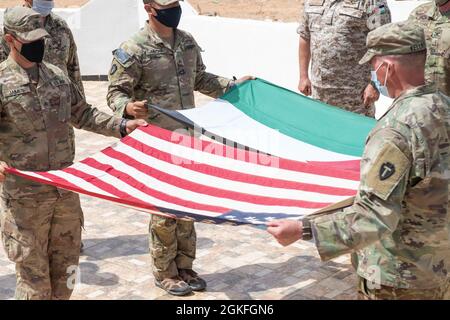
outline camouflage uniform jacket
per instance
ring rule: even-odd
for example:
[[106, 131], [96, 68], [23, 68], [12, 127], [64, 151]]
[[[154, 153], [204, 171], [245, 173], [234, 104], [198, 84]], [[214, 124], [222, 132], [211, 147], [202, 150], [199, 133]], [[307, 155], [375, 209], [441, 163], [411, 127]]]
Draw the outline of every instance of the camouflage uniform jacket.
[[[44, 40], [46, 41], [44, 61], [51, 63], [59, 68], [78, 86], [80, 91], [84, 94], [84, 90], [80, 70], [80, 66], [77, 53], [77, 49], [72, 32], [66, 22], [60, 17], [52, 13], [45, 19], [45, 29], [51, 35]], [[0, 42], [0, 62], [5, 61], [9, 53], [9, 48], [6, 43], [2, 46]]]
[[359, 65], [359, 61], [366, 52], [366, 37], [369, 32], [379, 26], [391, 22], [391, 16], [386, 0], [340, 0], [336, 1], [330, 0], [305, 0], [304, 15], [300, 20], [300, 25], [297, 31], [303, 39], [310, 40], [311, 62], [311, 81], [313, 86], [321, 88], [355, 90], [361, 94], [370, 81], [370, 68], [369, 64]]
[[[175, 33], [175, 43], [173, 48], [164, 40], [159, 37], [148, 24], [130, 39], [121, 45], [119, 49], [115, 50], [109, 77], [109, 88], [107, 96], [108, 104], [117, 115], [123, 116], [126, 105], [132, 101], [148, 100], [148, 102], [167, 109], [186, 109], [195, 107], [194, 96], [194, 90], [215, 98], [224, 94], [228, 88], [230, 80], [205, 72], [206, 68], [202, 60], [200, 48], [191, 35], [186, 32], [177, 29]], [[170, 130], [181, 128], [178, 123], [150, 109], [148, 121]]]
[[9, 48], [5, 40], [4, 39], [3, 34], [3, 30], [0, 30], [0, 63], [6, 60], [8, 56], [9, 52]]
[[434, 86], [422, 86], [407, 91], [397, 98], [387, 113], [379, 121], [367, 139], [365, 151], [361, 163], [361, 183], [353, 206], [341, 210], [334, 213], [311, 218], [313, 233], [319, 253], [324, 260], [331, 259], [343, 254], [357, 252], [357, 273], [362, 277], [381, 285], [409, 289], [437, 288], [445, 283], [450, 269], [449, 165], [450, 143], [450, 98], [437, 91]]
[[[35, 171], [44, 171], [61, 169], [71, 165], [73, 161], [75, 152], [72, 126], [106, 135], [120, 137], [119, 128], [121, 119], [115, 118], [89, 106], [78, 89], [59, 68], [47, 63], [39, 64], [39, 82], [37, 86], [31, 82], [27, 73], [11, 57], [0, 64], [0, 160], [17, 169]], [[53, 192], [54, 188], [17, 177], [13, 175], [8, 175], [3, 185], [3, 197], [16, 199], [43, 192]]]
[[450, 21], [449, 16], [442, 15], [436, 6], [434, 2], [421, 5], [412, 12], [409, 19], [419, 24], [424, 29], [427, 45], [427, 52], [428, 50], [425, 74], [428, 82], [434, 82], [440, 90], [448, 96], [450, 96]]

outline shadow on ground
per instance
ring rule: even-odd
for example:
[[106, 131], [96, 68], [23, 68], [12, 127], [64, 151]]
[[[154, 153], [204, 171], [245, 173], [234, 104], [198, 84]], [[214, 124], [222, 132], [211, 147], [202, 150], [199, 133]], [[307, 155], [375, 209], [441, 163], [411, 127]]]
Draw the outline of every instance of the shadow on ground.
[[[86, 257], [88, 261], [95, 261], [118, 257], [149, 254], [148, 234], [140, 234], [138, 235], [126, 235], [109, 238], [91, 239], [83, 239], [84, 247], [82, 255]], [[201, 237], [197, 239], [197, 250], [207, 249], [212, 247], [214, 245], [214, 241], [208, 238], [203, 238]]]
[[15, 287], [16, 281], [15, 274], [9, 274], [0, 277], [0, 300], [5, 300], [14, 298]]
[[[296, 277], [289, 276], [302, 269], [306, 262], [320, 262], [320, 259], [310, 256], [298, 256], [281, 263], [263, 263], [247, 265], [221, 272], [200, 275], [208, 282], [208, 287], [207, 292], [224, 292], [229, 300], [253, 300], [252, 295], [256, 293], [289, 287], [297, 284], [303, 280]], [[333, 262], [329, 262], [318, 267], [330, 275], [324, 275], [324, 279], [333, 275], [331, 274], [342, 272], [342, 268], [348, 268], [348, 265]], [[317, 299], [317, 297], [313, 297], [306, 295], [302, 295], [302, 291], [317, 283], [313, 283], [286, 295], [280, 299], [287, 300]], [[226, 288], [214, 289], [216, 282], [227, 283]], [[180, 299], [167, 295], [157, 298], [161, 300], [170, 299]], [[256, 275], [263, 270], [267, 270], [266, 275]], [[345, 271], [347, 275], [352, 272]]]

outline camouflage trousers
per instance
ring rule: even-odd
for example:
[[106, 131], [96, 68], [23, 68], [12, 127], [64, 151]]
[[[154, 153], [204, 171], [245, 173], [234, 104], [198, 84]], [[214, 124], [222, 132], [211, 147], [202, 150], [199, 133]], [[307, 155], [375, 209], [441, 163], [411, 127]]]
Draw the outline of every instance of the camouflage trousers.
[[69, 299], [72, 293], [75, 282], [70, 282], [71, 277], [75, 278], [72, 274], [78, 266], [80, 252], [81, 232], [83, 221], [83, 216], [78, 195], [70, 192], [59, 193], [55, 191], [55, 193], [47, 194], [38, 194], [34, 197], [23, 199], [2, 199], [0, 220], [2, 241], [5, 252], [10, 260], [16, 264], [16, 287], [15, 298], [21, 300], [30, 299], [34, 300]]
[[153, 273], [156, 279], [161, 281], [165, 278], [171, 278], [177, 276], [179, 269], [192, 269], [196, 251], [196, 233], [193, 221], [178, 220], [152, 215], [150, 225], [150, 249], [153, 265]]
[[372, 105], [368, 108], [365, 107], [363, 103], [363, 97], [362, 99], [363, 91], [357, 88], [350, 90], [346, 89], [328, 88], [324, 88], [320, 87], [312, 86], [312, 98], [323, 102], [333, 106], [339, 107], [345, 110], [374, 118], [375, 114], [375, 107], [376, 106]]
[[361, 277], [358, 277], [358, 300], [450, 300], [449, 292], [450, 294], [450, 278], [447, 283], [440, 287], [431, 289], [403, 289], [385, 286], [380, 286], [379, 288], [373, 289], [368, 285], [367, 280]]

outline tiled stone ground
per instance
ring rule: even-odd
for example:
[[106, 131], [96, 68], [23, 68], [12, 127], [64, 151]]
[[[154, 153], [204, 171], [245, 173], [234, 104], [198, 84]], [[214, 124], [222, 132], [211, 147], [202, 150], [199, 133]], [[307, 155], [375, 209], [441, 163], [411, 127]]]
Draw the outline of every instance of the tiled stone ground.
[[[249, 227], [214, 226], [203, 224], [197, 224], [198, 242], [198, 256], [194, 267], [208, 282], [208, 290], [185, 298], [174, 298], [155, 286], [150, 264], [147, 235], [149, 219], [148, 214], [128, 209], [94, 198], [83, 196], [82, 203], [85, 215], [85, 230], [83, 234], [85, 250], [81, 258], [81, 284], [76, 287], [72, 299], [355, 299], [355, 277], [350, 265], [348, 257], [342, 257], [327, 263], [321, 262], [312, 243], [300, 242], [288, 248], [282, 248], [265, 231]], [[77, 131], [77, 158], [83, 158], [115, 142], [115, 139], [102, 137], [87, 132]], [[14, 266], [6, 258], [1, 248], [0, 253], [0, 299], [13, 299], [15, 285]], [[106, 82], [85, 82], [87, 96], [90, 103], [104, 110], [110, 110], [105, 106]], [[198, 105], [204, 104], [209, 99], [198, 95]]]

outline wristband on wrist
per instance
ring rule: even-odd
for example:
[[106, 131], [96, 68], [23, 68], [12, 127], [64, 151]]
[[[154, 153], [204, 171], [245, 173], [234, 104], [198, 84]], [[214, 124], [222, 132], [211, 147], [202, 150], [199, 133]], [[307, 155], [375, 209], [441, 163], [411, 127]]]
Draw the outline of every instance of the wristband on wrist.
[[120, 124], [119, 129], [120, 127], [120, 133], [122, 137], [122, 138], [126, 136], [127, 134], [126, 125], [128, 121], [127, 119], [123, 118], [122, 117]]
[[304, 218], [302, 221], [303, 228], [302, 235], [302, 240], [307, 241], [312, 240], [313, 238], [311, 223], [308, 218]]

